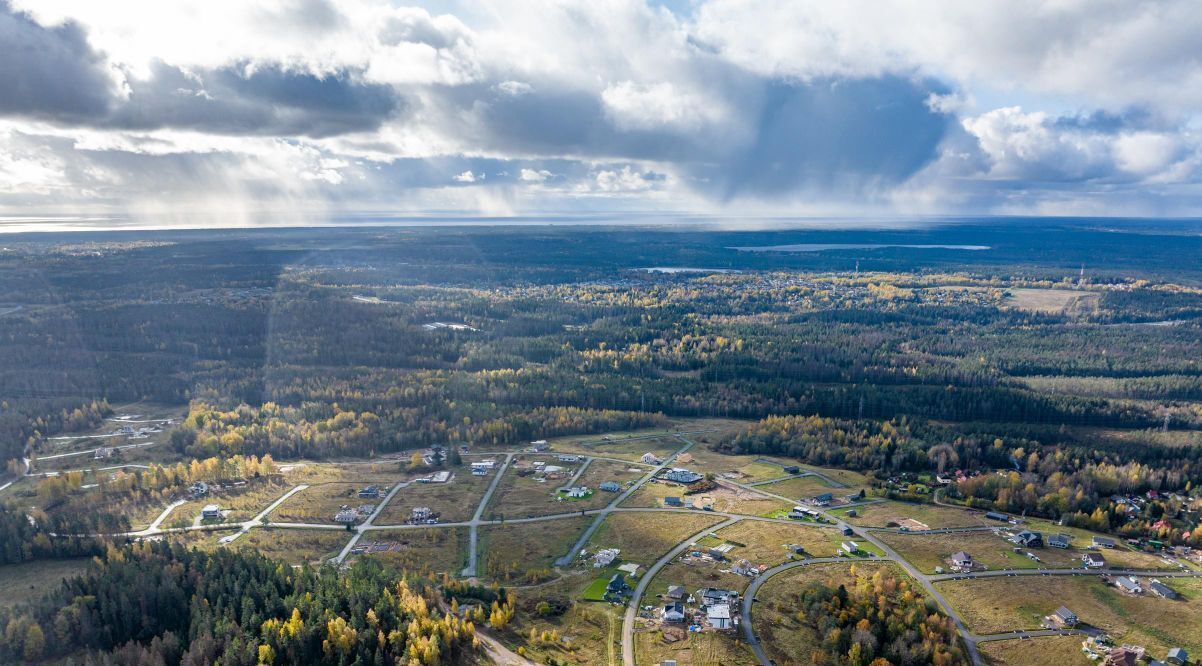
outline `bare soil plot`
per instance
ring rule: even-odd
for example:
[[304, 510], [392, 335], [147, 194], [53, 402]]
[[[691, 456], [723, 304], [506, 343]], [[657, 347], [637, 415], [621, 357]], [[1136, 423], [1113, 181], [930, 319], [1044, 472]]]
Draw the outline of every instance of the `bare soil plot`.
[[728, 487], [719, 487], [709, 491], [685, 496], [683, 487], [676, 484], [654, 481], [650, 481], [642, 486], [622, 503], [622, 507], [664, 507], [664, 497], [682, 497], [686, 503], [691, 502], [696, 508], [709, 504], [714, 511], [757, 516], [768, 516], [791, 507], [789, 503], [751, 491]]
[[645, 569], [682, 541], [706, 528], [722, 521], [722, 517], [699, 512], [691, 513], [662, 513], [628, 512], [610, 514], [592, 536], [585, 548], [590, 553], [602, 548], [621, 548], [620, 560], [627, 562], [635, 562]]
[[399, 491], [382, 511], [374, 523], [380, 525], [394, 525], [405, 524], [415, 507], [428, 507], [439, 516], [440, 523], [469, 521], [474, 514], [493, 476], [480, 477], [472, 475], [468, 470], [458, 470], [449, 482], [428, 484], [414, 483]]
[[1078, 636], [1049, 636], [1025, 640], [1010, 640], [981, 643], [978, 647], [986, 662], [992, 666], [1081, 666], [1092, 663], [1081, 650], [1082, 638]]
[[[853, 586], [856, 578], [851, 573], [852, 564], [833, 563], [810, 565], [789, 570], [770, 579], [760, 587], [752, 613], [752, 621], [757, 636], [768, 655], [776, 664], [809, 664], [813, 646], [821, 645], [822, 639], [813, 628], [797, 623], [797, 591], [808, 582], [820, 582], [832, 586], [843, 584]], [[853, 565], [859, 574], [870, 574], [883, 567], [889, 567], [899, 580], [909, 580], [901, 569], [888, 563], [857, 562]]]
[[396, 549], [351, 556], [348, 561], [361, 557], [375, 558], [398, 573], [408, 571], [430, 576], [445, 572], [455, 576], [467, 564], [468, 528], [436, 528], [405, 529], [401, 530], [372, 530], [367, 532], [359, 542], [360, 546], [383, 542], [396, 545]]
[[57, 588], [63, 580], [79, 575], [85, 572], [91, 562], [91, 558], [43, 560], [0, 566], [0, 609], [12, 607], [24, 602], [34, 600]]
[[279, 559], [291, 564], [311, 563], [316, 566], [337, 555], [353, 535], [343, 530], [311, 530], [272, 528], [253, 528], [227, 547], [237, 549], [250, 549], [258, 552], [269, 558]]
[[[939, 506], [932, 504], [920, 504], [885, 500], [848, 508], [832, 508], [830, 513], [840, 519], [857, 526], [880, 527], [898, 526], [903, 519], [912, 519], [933, 529], [955, 527], [998, 526], [1003, 524], [985, 518], [983, 512]], [[856, 517], [847, 516], [850, 509], [855, 509]]]
[[1101, 580], [1099, 576], [1020, 576], [943, 582], [936, 585], [963, 617], [971, 631], [982, 634], [1039, 628], [1043, 617], [1063, 605], [1078, 615], [1082, 622], [1105, 630], [1117, 644], [1145, 645], [1152, 655], [1162, 656], [1170, 647], [1181, 646], [1192, 652], [1202, 651], [1202, 623], [1202, 579], [1171, 579], [1163, 581], [1183, 597], [1174, 602], [1147, 594], [1134, 596], [1121, 593]]
[[512, 523], [501, 525], [487, 525], [479, 528], [480, 560], [484, 574], [490, 579], [505, 583], [528, 584], [540, 582], [553, 576], [552, 568], [554, 561], [566, 553], [593, 519], [592, 517], [575, 517], [528, 523]]

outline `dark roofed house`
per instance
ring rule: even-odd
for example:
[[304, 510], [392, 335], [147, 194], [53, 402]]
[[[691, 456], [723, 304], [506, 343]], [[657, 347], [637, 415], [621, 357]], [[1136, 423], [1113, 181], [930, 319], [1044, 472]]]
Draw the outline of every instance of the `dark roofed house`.
[[989, 519], [1005, 522], [1008, 521], [1008, 517], [1004, 514], [997, 512], [991, 512], [986, 512], [985, 517]]
[[703, 479], [703, 476], [684, 468], [673, 468], [667, 472], [664, 476], [666, 480], [686, 485], [694, 483]]
[[610, 492], [619, 492], [621, 488], [619, 484], [613, 481], [606, 481], [599, 485], [600, 490]]
[[821, 506], [826, 506], [830, 504], [833, 499], [833, 493], [823, 493], [816, 496], [811, 500], [813, 504]]
[[683, 623], [685, 618], [683, 605], [679, 602], [672, 602], [664, 606], [662, 612], [662, 618], [665, 623]]
[[1094, 536], [1092, 539], [1092, 545], [1096, 547], [1115, 548], [1116, 542], [1111, 538], [1099, 536]]
[[783, 470], [785, 474], [795, 475], [800, 473], [800, 467], [795, 465], [791, 466], [784, 466]]
[[1177, 599], [1178, 595], [1175, 591], [1157, 580], [1153, 580], [1149, 585], [1150, 591], [1163, 598], [1170, 599]]
[[683, 503], [682, 498], [673, 496], [669, 496], [664, 498], [664, 505], [672, 507], [682, 507]]
[[1047, 543], [1049, 546], [1057, 548], [1065, 549], [1069, 548], [1071, 539], [1070, 535], [1060, 534], [1048, 535]]
[[1102, 555], [1097, 553], [1088, 552], [1082, 555], [1082, 560], [1087, 568], [1101, 568], [1105, 566], [1105, 561]]
[[616, 601], [620, 602], [631, 593], [631, 589], [622, 573], [615, 573], [608, 583], [604, 597], [608, 601]]
[[705, 588], [700, 591], [701, 600], [703, 606], [708, 606], [718, 604], [730, 604], [737, 598], [738, 593], [732, 590], [713, 588]]
[[971, 570], [973, 567], [973, 561], [971, 556], [964, 551], [955, 552], [951, 557], [951, 562], [953, 567], [963, 570]]
[[1027, 547], [1033, 548], [1038, 547], [1042, 547], [1044, 542], [1041, 533], [1025, 530], [1017, 534], [1013, 539], [1014, 543]]
[[1072, 611], [1062, 605], [1053, 613], [1052, 617], [1053, 621], [1062, 626], [1072, 627], [1079, 623], [1079, 618]]
[[684, 598], [687, 594], [685, 588], [680, 585], [670, 585], [667, 590], [667, 595], [670, 599], [679, 600]]
[[1166, 658], [1167, 662], [1176, 666], [1180, 666], [1188, 663], [1188, 652], [1183, 648], [1179, 647], [1175, 647], [1169, 650]]

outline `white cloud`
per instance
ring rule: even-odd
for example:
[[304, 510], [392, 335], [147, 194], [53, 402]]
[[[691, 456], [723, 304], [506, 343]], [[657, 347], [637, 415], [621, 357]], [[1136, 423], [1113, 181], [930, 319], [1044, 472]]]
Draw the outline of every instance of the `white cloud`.
[[453, 180], [460, 183], [470, 184], [484, 179], [485, 175], [482, 173], [478, 175], [469, 170], [468, 170], [454, 176]]
[[521, 168], [519, 177], [521, 181], [535, 183], [541, 183], [545, 181], [553, 175], [549, 170], [538, 170], [526, 168]]

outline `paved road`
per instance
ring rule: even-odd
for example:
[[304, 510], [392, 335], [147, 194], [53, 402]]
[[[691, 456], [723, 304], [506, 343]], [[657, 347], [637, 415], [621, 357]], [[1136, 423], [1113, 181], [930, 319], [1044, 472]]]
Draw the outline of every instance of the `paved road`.
[[562, 486], [556, 490], [565, 490], [568, 488], [573, 487], [589, 466], [593, 462], [594, 458], [586, 455], [584, 462], [570, 479]]
[[1202, 578], [1202, 571], [1186, 570], [1143, 570], [1108, 568], [1087, 569], [1083, 568], [1057, 568], [1055, 569], [1005, 569], [982, 571], [967, 573], [931, 575], [925, 577], [932, 582], [997, 577], [1045, 575], [1102, 575], [1177, 578]]
[[375, 519], [400, 490], [409, 486], [413, 481], [399, 483], [393, 487], [361, 525], [357, 526], [354, 534], [339, 554], [332, 560], [337, 564], [342, 564], [347, 556], [361, 538], [366, 530], [370, 528]]
[[733, 517], [699, 532], [676, 546], [651, 566], [640, 578], [627, 607], [623, 623], [621, 642], [622, 646], [623, 660], [625, 666], [635, 666], [634, 647], [634, 628], [642, 595], [656, 574], [666, 565], [678, 556], [693, 543], [711, 532], [719, 530], [739, 522], [743, 517]]
[[251, 529], [257, 526], [262, 526], [262, 520], [293, 495], [308, 488], [308, 484], [301, 484], [291, 489], [253, 518], [243, 523], [239, 531], [235, 534], [222, 538], [221, 543], [225, 544], [235, 541]]
[[685, 438], [683, 433], [679, 433], [674, 436], [685, 444], [652, 469], [629, 488], [621, 492], [604, 508], [596, 512], [597, 518], [593, 521], [568, 552], [555, 562], [555, 566], [565, 566], [571, 564], [580, 551], [599, 527], [607, 515], [639, 488], [672, 463], [680, 455], [693, 447], [695, 443]]
[[154, 446], [158, 442], [145, 442], [139, 443], [121, 445], [110, 447], [99, 447], [92, 449], [42, 456], [38, 456], [38, 461], [48, 460], [92, 454], [103, 448], [113, 449], [118, 451], [122, 450]]
[[515, 453], [506, 453], [504, 461], [497, 471], [493, 479], [481, 500], [472, 519], [468, 524], [470, 528], [469, 562], [462, 572], [462, 576], [470, 578], [477, 575], [478, 555], [478, 528], [481, 523], [481, 518], [494, 492], [511, 462]]

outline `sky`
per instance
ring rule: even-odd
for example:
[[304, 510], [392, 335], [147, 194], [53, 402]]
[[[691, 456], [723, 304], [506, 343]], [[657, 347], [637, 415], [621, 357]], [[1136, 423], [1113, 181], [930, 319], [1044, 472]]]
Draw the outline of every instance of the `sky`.
[[163, 225], [236, 226], [364, 213], [481, 215], [673, 213], [730, 217], [1017, 215], [1197, 216], [1202, 206], [1202, 18], [1195, 2], [849, 0], [507, 0], [394, 3], [371, 0], [146, 0], [0, 0], [0, 221], [119, 215]]

